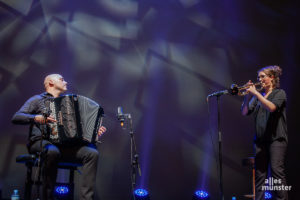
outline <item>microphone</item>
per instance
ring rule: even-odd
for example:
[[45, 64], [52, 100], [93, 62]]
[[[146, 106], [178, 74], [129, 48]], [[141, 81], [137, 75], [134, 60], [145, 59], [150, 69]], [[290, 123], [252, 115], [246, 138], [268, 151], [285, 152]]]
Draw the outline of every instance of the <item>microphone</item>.
[[49, 108], [45, 107], [42, 109], [42, 114], [45, 119], [50, 116], [51, 112], [51, 110]]
[[207, 102], [209, 98], [210, 97], [216, 96], [218, 97], [224, 95], [231, 94], [229, 95], [234, 95], [238, 94], [239, 89], [237, 85], [236, 84], [232, 84], [230, 88], [231, 89], [221, 90], [223, 91], [218, 91], [208, 95], [207, 98]]
[[121, 106], [120, 105], [117, 109], [117, 118], [120, 122], [120, 124], [123, 128], [124, 124], [125, 119], [123, 118], [125, 118], [123, 112], [123, 110]]
[[50, 108], [48, 107], [50, 106], [48, 100], [49, 102], [49, 98], [47, 98], [45, 99], [40, 101], [39, 104], [41, 108], [41, 113], [45, 119], [50, 116], [51, 112]]
[[215, 96], [219, 96], [227, 94], [229, 94], [229, 91], [227, 90], [221, 90], [223, 91], [218, 91], [208, 95], [207, 98]]

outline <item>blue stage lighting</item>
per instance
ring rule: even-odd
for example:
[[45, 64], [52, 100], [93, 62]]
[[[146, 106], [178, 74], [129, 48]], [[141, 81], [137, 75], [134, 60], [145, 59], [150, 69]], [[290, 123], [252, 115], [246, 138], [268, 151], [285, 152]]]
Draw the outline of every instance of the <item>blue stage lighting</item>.
[[134, 193], [138, 196], [147, 196], [148, 195], [148, 191], [144, 189], [136, 189]]
[[194, 194], [194, 199], [197, 200], [208, 200], [209, 198], [209, 194], [205, 191], [201, 190], [197, 190]]
[[55, 189], [56, 193], [61, 194], [68, 194], [69, 192], [69, 188], [66, 186], [57, 186]]
[[74, 193], [74, 185], [66, 183], [56, 183], [54, 190], [54, 196], [56, 200], [73, 200], [74, 198], [73, 191]]
[[272, 194], [268, 192], [265, 192], [265, 199], [272, 199]]
[[134, 193], [136, 200], [150, 200], [149, 194], [147, 190], [143, 189], [136, 189], [134, 192]]

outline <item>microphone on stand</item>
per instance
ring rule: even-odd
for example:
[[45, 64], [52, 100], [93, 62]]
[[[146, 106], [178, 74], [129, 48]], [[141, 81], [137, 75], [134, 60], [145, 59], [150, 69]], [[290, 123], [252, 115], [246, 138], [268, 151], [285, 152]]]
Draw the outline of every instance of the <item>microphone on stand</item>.
[[236, 95], [238, 92], [238, 88], [236, 84], [232, 84], [230, 88], [231, 89], [221, 90], [223, 91], [218, 91], [208, 95], [207, 98], [207, 102], [209, 98], [215, 96], [219, 97], [219, 96], [231, 94], [229, 95]]
[[49, 117], [51, 113], [51, 110], [49, 108], [45, 107], [42, 109], [42, 114], [45, 119], [47, 119], [47, 117]]
[[46, 123], [47, 120], [47, 117], [49, 117], [51, 113], [49, 102], [48, 103], [49, 98], [44, 98], [46, 99], [43, 99], [39, 101], [39, 106], [41, 109], [41, 113], [40, 113], [43, 117]]
[[227, 90], [221, 90], [223, 91], [218, 91], [208, 95], [206, 99], [208, 103], [209, 98], [214, 96], [218, 97], [221, 96], [225, 94], [229, 94], [230, 92]]
[[117, 118], [120, 122], [121, 127], [125, 126], [124, 125], [125, 117], [123, 113], [122, 107], [119, 106], [117, 109]]
[[209, 98], [210, 97], [215, 96], [219, 96], [227, 94], [229, 94], [229, 91], [227, 90], [221, 90], [223, 91], [218, 91], [208, 95], [207, 97]]

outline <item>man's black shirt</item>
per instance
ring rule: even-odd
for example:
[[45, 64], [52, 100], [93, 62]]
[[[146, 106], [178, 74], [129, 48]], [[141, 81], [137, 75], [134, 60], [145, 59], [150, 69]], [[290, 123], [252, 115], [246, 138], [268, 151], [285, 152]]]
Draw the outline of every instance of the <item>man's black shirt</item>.
[[40, 139], [41, 138], [41, 134], [42, 132], [46, 134], [47, 132], [47, 126], [45, 125], [41, 125], [37, 123], [34, 122], [34, 118], [36, 115], [40, 115], [44, 113], [45, 112], [45, 108], [47, 108], [47, 104], [49, 104], [50, 99], [54, 97], [49, 93], [45, 92], [44, 93], [37, 95], [34, 96], [27, 100], [24, 104], [20, 109], [20, 110], [16, 112], [11, 121], [15, 124], [28, 124], [30, 125], [29, 134], [29, 145], [33, 143], [35, 141]]

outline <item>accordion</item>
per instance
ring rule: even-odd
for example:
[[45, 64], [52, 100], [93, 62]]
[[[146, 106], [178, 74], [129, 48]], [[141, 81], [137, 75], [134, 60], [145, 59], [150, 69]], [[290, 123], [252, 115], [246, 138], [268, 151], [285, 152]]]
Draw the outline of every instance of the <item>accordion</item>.
[[97, 142], [97, 136], [98, 130], [102, 122], [102, 119], [104, 112], [102, 107], [94, 101], [86, 97], [78, 95], [70, 94], [51, 99], [49, 104], [50, 116], [54, 118], [57, 122], [49, 124], [50, 132], [49, 138], [50, 142], [55, 144], [68, 145], [68, 144], [73, 145], [85, 143], [93, 143]]

